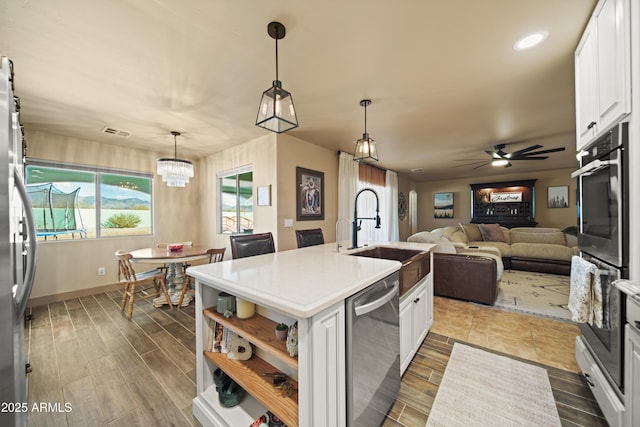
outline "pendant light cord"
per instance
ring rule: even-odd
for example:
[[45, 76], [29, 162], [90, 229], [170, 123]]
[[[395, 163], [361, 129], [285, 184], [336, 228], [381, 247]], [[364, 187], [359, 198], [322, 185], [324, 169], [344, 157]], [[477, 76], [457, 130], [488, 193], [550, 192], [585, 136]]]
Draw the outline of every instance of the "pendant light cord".
[[365, 102], [364, 107], [364, 121], [365, 127], [364, 131], [366, 135], [367, 133], [367, 116], [366, 111], [367, 105]]
[[275, 54], [276, 74], [276, 81], [280, 80], [279, 79], [278, 74], [278, 38], [276, 38], [275, 41]]

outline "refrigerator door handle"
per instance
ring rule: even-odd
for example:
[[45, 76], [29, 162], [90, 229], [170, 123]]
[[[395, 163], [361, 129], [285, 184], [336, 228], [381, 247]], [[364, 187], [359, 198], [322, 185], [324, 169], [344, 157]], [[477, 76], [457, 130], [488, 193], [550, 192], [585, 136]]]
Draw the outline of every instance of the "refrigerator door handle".
[[22, 286], [18, 287], [15, 298], [18, 306], [17, 314], [22, 316], [26, 307], [32, 288], [35, 276], [37, 240], [35, 224], [31, 202], [24, 184], [18, 171], [14, 168], [14, 181], [24, 207], [25, 221], [27, 228], [28, 238], [25, 244], [27, 252], [25, 274]]

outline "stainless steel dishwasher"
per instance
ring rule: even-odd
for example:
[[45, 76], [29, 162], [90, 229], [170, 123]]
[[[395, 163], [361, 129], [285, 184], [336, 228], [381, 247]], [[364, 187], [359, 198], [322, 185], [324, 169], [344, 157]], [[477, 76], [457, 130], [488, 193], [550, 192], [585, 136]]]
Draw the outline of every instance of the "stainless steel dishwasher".
[[401, 381], [400, 367], [399, 316], [399, 273], [395, 272], [347, 299], [346, 304], [346, 344], [347, 426], [360, 426], [367, 427], [380, 426], [397, 397]]

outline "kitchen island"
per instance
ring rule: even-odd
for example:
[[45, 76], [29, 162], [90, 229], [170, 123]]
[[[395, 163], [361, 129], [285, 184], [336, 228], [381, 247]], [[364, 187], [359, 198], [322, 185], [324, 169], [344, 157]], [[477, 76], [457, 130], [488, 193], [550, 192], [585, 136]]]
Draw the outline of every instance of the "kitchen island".
[[[383, 259], [349, 255], [358, 250], [337, 252], [334, 243], [188, 268], [187, 273], [196, 279], [197, 395], [193, 403], [194, 416], [205, 426], [225, 426], [248, 425], [267, 410], [274, 411], [288, 426], [345, 426], [345, 299], [400, 269], [401, 262]], [[245, 362], [227, 360], [226, 355], [210, 352], [211, 330], [213, 322], [218, 322], [251, 342], [255, 348], [252, 358]], [[249, 392], [240, 405], [225, 409], [219, 404], [212, 374], [219, 366]], [[216, 313], [215, 307], [219, 292], [225, 292], [257, 304], [257, 315], [244, 321], [236, 318], [227, 319]], [[287, 353], [284, 343], [273, 340], [271, 331], [279, 321], [290, 325], [297, 321], [298, 331], [298, 356], [293, 358]], [[297, 390], [290, 396], [282, 396], [281, 390], [272, 387], [261, 373], [283, 371]], [[429, 252], [434, 245], [399, 242], [381, 245]], [[431, 278], [430, 274], [415, 285], [424, 289]], [[432, 286], [428, 298], [432, 302]]]

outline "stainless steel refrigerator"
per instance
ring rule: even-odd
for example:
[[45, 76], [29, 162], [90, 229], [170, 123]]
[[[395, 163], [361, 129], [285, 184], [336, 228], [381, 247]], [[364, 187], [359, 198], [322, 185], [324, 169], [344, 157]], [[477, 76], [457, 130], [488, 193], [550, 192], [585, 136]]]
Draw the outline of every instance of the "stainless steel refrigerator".
[[7, 57], [0, 57], [0, 276], [2, 281], [0, 285], [0, 406], [0, 426], [26, 426], [27, 400], [27, 362], [23, 344], [24, 338], [25, 310], [31, 291], [35, 272], [36, 258], [36, 233], [31, 206], [24, 183], [24, 161], [23, 138], [19, 115], [19, 100], [13, 96], [13, 65]]

